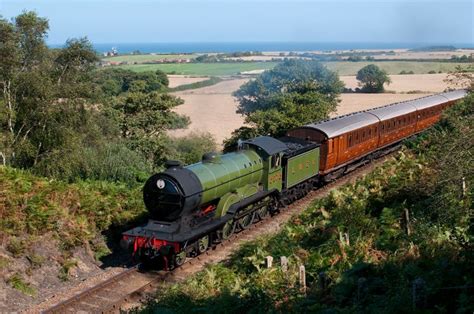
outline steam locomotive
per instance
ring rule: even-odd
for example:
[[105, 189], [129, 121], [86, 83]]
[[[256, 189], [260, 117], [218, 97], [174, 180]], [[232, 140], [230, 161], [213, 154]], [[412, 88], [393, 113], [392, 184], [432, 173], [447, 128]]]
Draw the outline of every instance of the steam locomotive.
[[146, 182], [143, 189], [144, 202], [150, 214], [149, 223], [124, 232], [121, 242], [122, 246], [131, 250], [135, 256], [144, 261], [158, 264], [167, 270], [182, 265], [187, 257], [193, 257], [206, 251], [215, 243], [227, 239], [234, 233], [247, 228], [253, 223], [276, 213], [292, 202], [304, 196], [310, 191], [380, 156], [398, 148], [401, 141], [426, 129], [438, 121], [443, 110], [465, 96], [466, 90], [456, 90], [342, 116], [289, 130], [286, 136], [278, 139], [266, 136], [262, 136], [240, 142], [236, 150], [228, 154], [206, 153], [200, 162], [185, 167], [175, 161], [166, 162], [166, 171], [152, 175]]

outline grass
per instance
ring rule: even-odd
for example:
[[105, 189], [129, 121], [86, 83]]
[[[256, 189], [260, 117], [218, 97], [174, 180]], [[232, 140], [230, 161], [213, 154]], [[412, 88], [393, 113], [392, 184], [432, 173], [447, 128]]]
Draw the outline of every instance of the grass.
[[264, 70], [273, 68], [279, 62], [234, 62], [230, 63], [200, 63], [170, 64], [148, 64], [126, 65], [122, 65], [117, 67], [138, 72], [153, 71], [160, 70], [168, 74], [196, 75], [207, 76], [217, 76], [234, 75], [239, 74], [244, 71], [259, 70], [263, 69]]
[[121, 62], [135, 62], [139, 63], [148, 62], [165, 59], [193, 59], [198, 56], [194, 54], [158, 54], [154, 55], [148, 54], [144, 54], [142, 55], [122, 55], [111, 57], [104, 57], [103, 59], [104, 61]]
[[406, 61], [381, 61], [377, 62], [325, 62], [324, 64], [331, 70], [337, 71], [339, 75], [356, 75], [357, 71], [369, 64], [374, 64], [378, 66], [382, 69], [388, 72], [388, 74], [399, 74], [402, 70], [407, 72], [412, 71], [416, 74], [427, 74], [431, 71], [446, 73], [454, 70], [456, 66], [463, 65], [462, 63], [440, 62], [428, 62]]
[[19, 291], [27, 295], [31, 296], [35, 296], [36, 294], [36, 289], [26, 282], [24, 280], [20, 274], [16, 273], [8, 279], [8, 284], [9, 282], [10, 286]]

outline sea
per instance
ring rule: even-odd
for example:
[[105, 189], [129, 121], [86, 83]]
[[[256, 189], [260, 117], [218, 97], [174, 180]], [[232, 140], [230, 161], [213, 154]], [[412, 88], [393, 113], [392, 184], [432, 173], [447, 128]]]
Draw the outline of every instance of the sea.
[[[188, 42], [176, 43], [93, 43], [95, 50], [101, 53], [115, 49], [121, 54], [131, 53], [137, 51], [144, 53], [205, 53], [214, 52], [223, 53], [230, 52], [253, 51], [313, 51], [317, 50], [322, 51], [348, 50], [355, 49], [384, 49], [386, 50], [408, 48], [416, 48], [432, 46], [453, 46], [457, 48], [474, 48], [474, 43], [459, 44], [433, 43], [428, 44], [412, 43], [387, 43], [335, 42], [331, 43], [313, 42]], [[49, 45], [56, 49], [64, 45]]]

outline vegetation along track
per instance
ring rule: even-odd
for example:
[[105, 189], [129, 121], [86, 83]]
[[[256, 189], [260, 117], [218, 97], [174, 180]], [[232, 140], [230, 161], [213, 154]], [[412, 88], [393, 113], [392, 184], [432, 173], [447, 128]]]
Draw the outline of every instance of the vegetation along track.
[[203, 269], [206, 264], [215, 263], [223, 261], [243, 242], [251, 240], [261, 235], [277, 232], [284, 223], [288, 221], [291, 217], [306, 208], [313, 200], [326, 196], [332, 190], [356, 179], [370, 172], [397, 152], [392, 152], [343, 176], [337, 180], [309, 193], [304, 197], [296, 201], [285, 208], [277, 215], [257, 222], [244, 230], [223, 241], [197, 257], [189, 259], [180, 267], [168, 272], [164, 271], [155, 272], [151, 271], [147, 272], [140, 271], [138, 266], [126, 270], [54, 306], [43, 312], [46, 313], [77, 313], [81, 312], [94, 313], [114, 313], [145, 300], [149, 292], [153, 291], [162, 284], [178, 282]]

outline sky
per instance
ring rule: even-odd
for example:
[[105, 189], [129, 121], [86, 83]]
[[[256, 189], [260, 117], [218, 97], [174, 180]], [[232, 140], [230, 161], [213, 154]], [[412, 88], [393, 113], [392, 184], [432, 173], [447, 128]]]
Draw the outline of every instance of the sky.
[[49, 18], [50, 30], [47, 42], [51, 44], [62, 44], [69, 38], [87, 37], [94, 43], [218, 42], [378, 42], [465, 44], [474, 44], [474, 0], [435, 1], [423, 0], [367, 0], [363, 1], [337, 0], [295, 0], [291, 1], [271, 0], [119, 0], [0, 0], [0, 15], [4, 18], [10, 19], [25, 10], [34, 10], [41, 16]]

